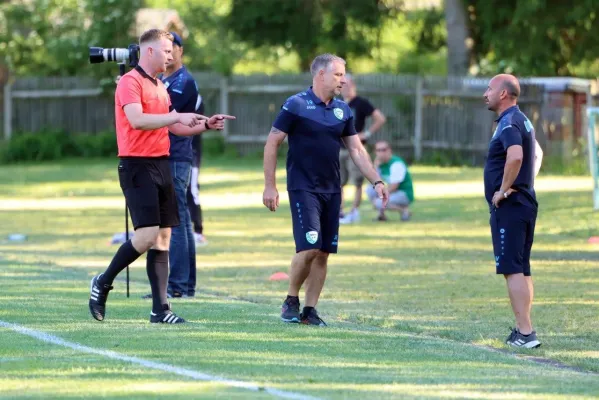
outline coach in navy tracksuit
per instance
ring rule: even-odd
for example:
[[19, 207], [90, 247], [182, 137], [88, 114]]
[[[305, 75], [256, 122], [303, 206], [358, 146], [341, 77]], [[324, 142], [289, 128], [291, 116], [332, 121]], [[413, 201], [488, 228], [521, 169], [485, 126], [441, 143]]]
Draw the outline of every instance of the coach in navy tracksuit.
[[493, 78], [490, 82], [484, 96], [490, 110], [498, 114], [496, 129], [490, 142], [484, 173], [485, 196], [490, 208], [490, 222], [496, 267], [496, 273], [504, 275], [506, 280], [513, 311], [516, 319], [516, 326], [506, 340], [507, 344], [518, 347], [535, 348], [541, 345], [532, 326], [530, 314], [532, 305], [533, 291], [530, 262], [538, 205], [534, 188], [534, 179], [540, 167], [542, 152], [536, 140], [533, 126], [529, 119], [522, 113], [517, 105], [520, 89], [518, 81], [513, 75], [502, 74]]
[[[289, 139], [289, 148], [287, 156], [287, 186], [291, 207], [296, 253], [292, 262], [288, 294], [282, 308], [281, 319], [285, 322], [291, 322], [322, 326], [326, 325], [319, 316], [315, 308], [326, 278], [328, 255], [337, 252], [338, 243], [339, 215], [341, 196], [339, 154], [342, 140], [362, 174], [371, 182], [386, 206], [388, 198], [388, 192], [375, 169], [355, 130], [351, 109], [345, 102], [336, 99], [346, 81], [345, 76], [345, 60], [328, 53], [315, 58], [311, 66], [313, 85], [310, 89], [289, 98], [283, 106], [272, 127], [264, 151], [265, 188], [263, 196], [263, 204], [274, 212], [280, 203], [275, 178], [277, 150], [287, 135]], [[300, 315], [299, 291], [305, 280], [305, 306]]]
[[[180, 225], [172, 229], [169, 257], [170, 270], [168, 284], [168, 292], [171, 297], [191, 297], [195, 295], [196, 277], [196, 259], [195, 242], [189, 210], [187, 204], [187, 193], [190, 181], [193, 157], [192, 144], [193, 137], [176, 136], [169, 132], [170, 142], [170, 149], [169, 162], [173, 178], [179, 213]], [[195, 80], [182, 63], [183, 45], [181, 37], [173, 32], [173, 61], [161, 79], [167, 88], [172, 104], [178, 113], [195, 112], [200, 109], [201, 101]]]

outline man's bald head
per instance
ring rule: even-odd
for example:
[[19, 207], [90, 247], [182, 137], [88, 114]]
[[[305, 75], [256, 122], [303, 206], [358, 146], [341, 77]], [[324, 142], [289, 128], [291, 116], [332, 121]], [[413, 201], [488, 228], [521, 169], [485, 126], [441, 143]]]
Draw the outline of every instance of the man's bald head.
[[484, 95], [486, 101], [490, 110], [500, 112], [516, 104], [517, 100], [520, 95], [520, 86], [516, 77], [510, 74], [499, 74], [492, 78]]
[[492, 79], [497, 79], [499, 83], [502, 90], [506, 90], [508, 95], [517, 99], [520, 95], [520, 86], [518, 81], [516, 77], [510, 74], [499, 74]]

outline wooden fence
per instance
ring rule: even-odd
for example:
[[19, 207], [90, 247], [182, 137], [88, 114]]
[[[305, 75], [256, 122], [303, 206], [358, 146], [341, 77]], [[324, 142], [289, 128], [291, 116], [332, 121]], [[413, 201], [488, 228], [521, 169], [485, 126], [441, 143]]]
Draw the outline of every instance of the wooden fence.
[[[402, 75], [363, 75], [355, 77], [359, 93], [367, 98], [387, 116], [387, 123], [375, 137], [389, 140], [402, 155], [411, 160], [419, 160], [434, 153], [459, 153], [462, 159], [469, 159], [473, 165], [480, 164], [484, 158], [493, 129], [494, 114], [487, 110], [483, 97], [489, 79], [453, 77], [426, 77]], [[101, 89], [97, 81], [84, 77], [42, 78], [20, 78], [3, 88], [3, 134], [6, 139], [19, 132], [41, 132], [49, 130], [60, 130], [68, 132], [93, 134], [114, 129], [114, 108], [113, 89], [106, 91]], [[214, 73], [194, 73], [209, 114], [219, 112], [233, 114], [238, 120], [229, 124], [224, 134], [227, 141], [236, 144], [241, 152], [261, 147], [280, 108], [286, 98], [309, 87], [312, 78], [308, 75], [260, 75], [223, 77]], [[563, 114], [554, 105], [548, 110], [547, 95], [542, 85], [523, 83], [519, 104], [534, 124], [541, 144], [548, 145], [544, 129], [555, 125], [551, 119], [563, 119]], [[560, 145], [564, 140], [573, 141], [571, 137], [562, 137], [554, 132], [551, 138], [554, 144], [551, 148], [555, 155], [571, 147], [571, 143]]]

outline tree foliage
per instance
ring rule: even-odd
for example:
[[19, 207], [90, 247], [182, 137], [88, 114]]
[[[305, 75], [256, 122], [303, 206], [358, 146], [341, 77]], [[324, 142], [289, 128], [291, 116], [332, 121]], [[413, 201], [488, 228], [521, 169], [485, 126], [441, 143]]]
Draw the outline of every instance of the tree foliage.
[[227, 25], [235, 34], [237, 38], [255, 47], [270, 46], [283, 46], [294, 49], [299, 55], [301, 69], [305, 71], [309, 68], [310, 61], [318, 52], [331, 52], [343, 57], [364, 55], [369, 53], [377, 43], [382, 23], [391, 11], [380, 0], [290, 0], [275, 2], [271, 0], [233, 0], [231, 11], [227, 20]]
[[214, 70], [224, 74], [253, 71], [292, 72], [306, 71], [315, 54], [331, 52], [348, 59], [352, 67], [361, 72], [422, 73], [445, 73], [449, 67], [450, 73], [465, 73], [469, 63], [477, 67], [480, 74], [511, 72], [521, 75], [562, 75], [591, 76], [599, 71], [599, 41], [596, 34], [599, 11], [599, 0], [564, 1], [560, 0], [505, 0], [501, 3], [485, 0], [446, 0], [457, 18], [448, 18], [439, 9], [419, 10], [401, 8], [402, 1], [383, 0], [169, 0], [13, 0], [0, 2], [0, 81], [4, 80], [6, 65], [15, 75], [90, 75], [113, 78], [117, 71], [115, 64], [89, 65], [88, 46], [124, 47], [137, 40], [131, 29], [138, 9], [143, 6], [176, 9], [190, 32], [185, 42], [184, 62], [193, 70]]
[[0, 56], [14, 74], [21, 75], [76, 75], [80, 74], [97, 75], [107, 71], [109, 67], [98, 67], [90, 68], [88, 58], [88, 46], [115, 47], [126, 47], [134, 38], [130, 37], [131, 27], [135, 17], [136, 10], [141, 6], [142, 0], [117, 1], [113, 0], [88, 0], [84, 2], [76, 0], [33, 0], [26, 2], [6, 2], [0, 5]]
[[473, 41], [473, 54], [477, 62], [487, 66], [483, 73], [492, 73], [507, 70], [523, 75], [570, 75], [575, 66], [586, 60], [595, 60], [599, 55], [599, 41], [597, 37], [597, 19], [599, 15], [599, 2], [595, 0], [564, 1], [560, 0], [504, 0], [499, 7], [496, 2], [484, 0], [465, 0], [469, 16], [469, 28]]

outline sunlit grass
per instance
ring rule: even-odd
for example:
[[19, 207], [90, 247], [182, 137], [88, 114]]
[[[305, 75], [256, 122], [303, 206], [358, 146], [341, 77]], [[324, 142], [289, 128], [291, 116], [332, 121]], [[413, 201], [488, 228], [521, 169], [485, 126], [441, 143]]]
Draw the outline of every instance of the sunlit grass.
[[[488, 223], [488, 210], [482, 194], [482, 170], [474, 168], [441, 168], [418, 166], [412, 168], [416, 189], [413, 221], [401, 224], [396, 214], [387, 225], [370, 221], [376, 213], [364, 203], [361, 224], [340, 227], [340, 254], [331, 256], [329, 273], [318, 309], [330, 325], [326, 330], [280, 324], [277, 317], [288, 283], [267, 280], [273, 272], [287, 271], [294, 249], [282, 168], [278, 176], [282, 205], [275, 214], [262, 207], [262, 172], [258, 161], [207, 163], [202, 170], [202, 201], [209, 246], [198, 249], [198, 287], [200, 298], [173, 302], [175, 309], [192, 322], [183, 328], [157, 327], [148, 325], [149, 303], [139, 298], [149, 290], [143, 257], [131, 265], [131, 299], [124, 296], [124, 274], [118, 277], [110, 297], [107, 322], [99, 324], [89, 318], [87, 304], [89, 278], [105, 268], [117, 247], [108, 244], [114, 232], [124, 232], [124, 203], [116, 177], [116, 160], [93, 162], [4, 167], [0, 171], [0, 319], [32, 327], [80, 343], [238, 379], [265, 382], [278, 388], [330, 398], [568, 398], [588, 398], [599, 392], [598, 376], [565, 371], [472, 346], [501, 347], [513, 323], [503, 278], [495, 275]], [[599, 234], [596, 214], [592, 212], [591, 177], [566, 178], [542, 175], [536, 185], [541, 205], [533, 254], [533, 272], [536, 288], [533, 320], [544, 346], [531, 354], [599, 373], [599, 258], [597, 245], [588, 245], [587, 237]], [[100, 396], [141, 398], [164, 396], [242, 398], [262, 396], [167, 375], [180, 389], [153, 390], [163, 374], [49, 345], [0, 329], [0, 397], [77, 398], [89, 393], [91, 377], [115, 383]], [[25, 242], [10, 242], [7, 235], [19, 232], [29, 236]]]

